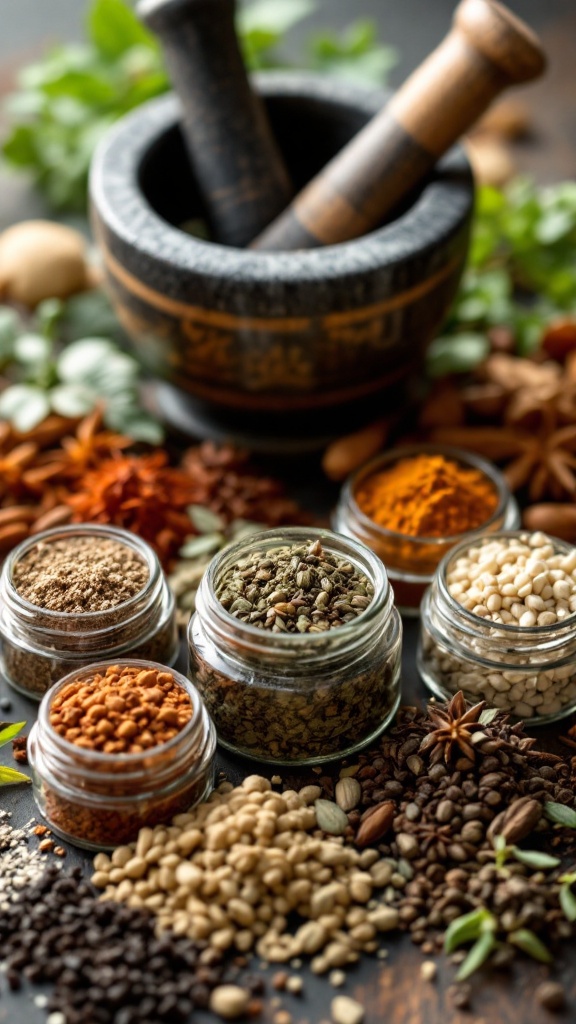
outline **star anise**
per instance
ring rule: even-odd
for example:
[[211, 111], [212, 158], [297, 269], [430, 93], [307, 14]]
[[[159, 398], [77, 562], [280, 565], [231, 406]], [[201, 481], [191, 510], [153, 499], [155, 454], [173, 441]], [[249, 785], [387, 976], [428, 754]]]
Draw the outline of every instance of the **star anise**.
[[485, 731], [485, 726], [478, 720], [486, 705], [484, 700], [467, 709], [466, 702], [463, 694], [460, 690], [445, 707], [433, 705], [428, 705], [428, 719], [433, 728], [421, 742], [420, 753], [430, 752], [430, 765], [444, 760], [448, 764], [456, 750], [473, 763], [476, 754], [474, 734]]

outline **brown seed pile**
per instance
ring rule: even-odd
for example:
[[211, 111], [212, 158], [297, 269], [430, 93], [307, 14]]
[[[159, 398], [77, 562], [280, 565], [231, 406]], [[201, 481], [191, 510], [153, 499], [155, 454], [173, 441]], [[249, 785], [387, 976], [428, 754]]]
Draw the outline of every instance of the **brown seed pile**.
[[320, 541], [316, 540], [307, 545], [287, 545], [264, 552], [253, 552], [228, 569], [217, 583], [216, 594], [224, 608], [233, 616], [256, 627], [274, 632], [305, 633], [318, 633], [338, 627], [362, 614], [373, 599], [373, 586], [366, 576], [345, 559], [325, 550]]
[[13, 583], [20, 596], [34, 605], [47, 610], [75, 614], [113, 609], [138, 594], [144, 587], [149, 577], [148, 565], [129, 547], [113, 539], [74, 536], [64, 539], [39, 542], [16, 563], [13, 570]]
[[[343, 769], [359, 782], [361, 793], [357, 807], [348, 814], [347, 838], [360, 840], [375, 820], [371, 837], [381, 854], [409, 863], [409, 877], [400, 897], [399, 920], [426, 954], [442, 947], [444, 931], [455, 918], [482, 905], [498, 917], [503, 935], [519, 928], [530, 928], [548, 941], [561, 940], [572, 934], [572, 928], [560, 909], [556, 873], [537, 871], [522, 863], [507, 863], [503, 869], [496, 867], [495, 837], [503, 834], [508, 844], [519, 844], [529, 836], [531, 849], [552, 838], [551, 827], [542, 813], [545, 800], [574, 805], [568, 765], [559, 758], [535, 749], [536, 740], [524, 736], [521, 724], [511, 725], [501, 712], [487, 724], [478, 723], [479, 712], [472, 715], [478, 725], [471, 748], [467, 731], [472, 723], [462, 723], [457, 711], [466, 712], [466, 706], [456, 707], [447, 730], [442, 731], [436, 708], [431, 711], [434, 721], [415, 708], [402, 708], [396, 726], [382, 738], [379, 748], [360, 754], [356, 764]], [[504, 960], [513, 953], [510, 949], [496, 956]], [[464, 755], [460, 742], [471, 756]]]
[[50, 704], [49, 717], [50, 724], [59, 735], [76, 746], [109, 754], [135, 754], [166, 743], [175, 736], [191, 718], [192, 708], [190, 697], [170, 672], [151, 668], [143, 670], [136, 666], [113, 665], [107, 668], [104, 674], [96, 672], [93, 676], [72, 681], [57, 693]]
[[[362, 953], [378, 950], [380, 934], [398, 926], [394, 876], [400, 877], [394, 860], [381, 858], [376, 850], [359, 851], [344, 845], [341, 837], [326, 837], [318, 828], [314, 803], [322, 792], [317, 785], [276, 794], [267, 779], [251, 775], [238, 788], [224, 782], [210, 799], [189, 813], [176, 816], [171, 826], [142, 829], [136, 843], [96, 857], [93, 884], [105, 890], [105, 897], [155, 911], [160, 928], [204, 942], [219, 952], [234, 948], [242, 954], [253, 950], [267, 961], [282, 963], [305, 954], [313, 955], [312, 970], [321, 973], [356, 962]], [[391, 888], [386, 901], [381, 901], [381, 890]], [[293, 915], [300, 923], [292, 930]]]

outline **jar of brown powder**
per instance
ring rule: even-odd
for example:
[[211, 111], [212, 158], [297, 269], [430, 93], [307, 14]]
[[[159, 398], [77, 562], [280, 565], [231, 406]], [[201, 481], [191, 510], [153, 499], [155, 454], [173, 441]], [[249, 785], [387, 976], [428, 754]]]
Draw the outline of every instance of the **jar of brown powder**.
[[178, 645], [174, 600], [155, 552], [146, 542], [128, 531], [108, 526], [87, 524], [67, 526], [43, 532], [24, 541], [6, 558], [0, 578], [0, 633], [2, 637], [2, 671], [9, 684], [26, 695], [40, 699], [50, 686], [69, 672], [101, 659], [120, 660], [127, 657], [141, 657], [170, 665], [176, 660]]
[[178, 672], [153, 662], [128, 659], [119, 664], [100, 662], [69, 674], [44, 695], [28, 744], [35, 802], [53, 831], [68, 841], [88, 849], [107, 849], [134, 841], [141, 828], [171, 821], [207, 796], [213, 786], [216, 732], [196, 688]]

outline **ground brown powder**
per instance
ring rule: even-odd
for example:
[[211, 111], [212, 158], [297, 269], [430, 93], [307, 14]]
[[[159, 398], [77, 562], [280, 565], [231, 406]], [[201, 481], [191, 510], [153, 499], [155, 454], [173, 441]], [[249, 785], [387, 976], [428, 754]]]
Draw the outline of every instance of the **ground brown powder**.
[[128, 546], [111, 539], [91, 537], [70, 537], [70, 538], [38, 543], [17, 562], [13, 570], [14, 586], [21, 597], [38, 607], [53, 611], [75, 614], [110, 610], [133, 597], [144, 587], [149, 577], [148, 567], [142, 558]]

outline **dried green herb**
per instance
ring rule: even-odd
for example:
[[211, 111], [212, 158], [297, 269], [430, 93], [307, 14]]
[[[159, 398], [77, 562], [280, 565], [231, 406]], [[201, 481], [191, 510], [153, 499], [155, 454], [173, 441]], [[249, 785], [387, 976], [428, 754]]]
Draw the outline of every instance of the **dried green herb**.
[[[10, 767], [0, 765], [0, 786], [21, 783], [30, 783], [31, 779], [26, 775]], [[26, 722], [21, 722], [9, 725], [0, 731], [0, 747], [4, 746], [17, 736], [25, 726]]]

